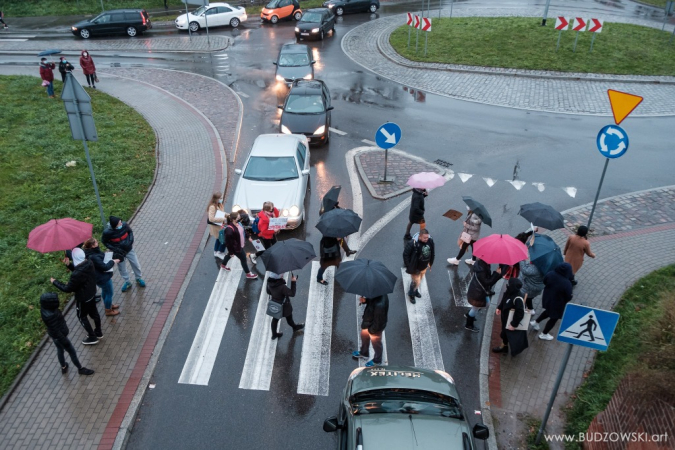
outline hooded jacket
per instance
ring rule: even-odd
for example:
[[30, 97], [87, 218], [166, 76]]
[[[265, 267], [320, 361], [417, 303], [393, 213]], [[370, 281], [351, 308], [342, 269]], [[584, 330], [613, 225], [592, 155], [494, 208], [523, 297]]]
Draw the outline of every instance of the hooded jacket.
[[[87, 75], [91, 75], [95, 73], [96, 69], [93, 60], [87, 51], [83, 51], [80, 58], [79, 62], [84, 74]], [[87, 53], [87, 57], [84, 57], [85, 53]]]
[[[406, 243], [403, 254], [403, 261], [407, 273], [412, 274], [417, 274], [428, 267], [433, 265], [435, 257], [435, 245], [433, 240], [430, 235], [427, 243], [422, 243], [417, 239], [410, 240]], [[430, 249], [429, 261], [427, 263], [420, 261], [422, 248], [425, 245], [429, 245]]]
[[542, 291], [544, 289], [543, 276], [536, 266], [526, 261], [520, 261], [520, 278], [523, 283], [523, 289], [528, 295], [528, 299], [532, 299], [539, 295]]
[[267, 285], [267, 292], [271, 297], [271, 301], [274, 301], [283, 305], [282, 312], [283, 317], [289, 317], [292, 313], [292, 306], [290, 300], [284, 301], [287, 297], [294, 297], [296, 292], [296, 281], [291, 281], [291, 287], [289, 288], [286, 283], [286, 279], [282, 278], [268, 278]]
[[487, 304], [487, 297], [493, 286], [502, 276], [496, 272], [491, 272], [490, 265], [478, 258], [475, 263], [471, 267], [472, 275], [467, 294], [467, 299], [470, 304], [475, 307], [485, 307]]
[[389, 303], [387, 294], [373, 298], [366, 298], [366, 304], [362, 318], [361, 329], [367, 329], [370, 334], [379, 334], [383, 332], [387, 324]]
[[477, 241], [480, 237], [480, 231], [482, 223], [482, 219], [476, 214], [471, 214], [465, 222], [463, 230], [464, 232], [468, 233], [473, 241]]
[[69, 283], [65, 284], [57, 280], [53, 282], [54, 286], [60, 290], [67, 293], [74, 293], [75, 299], [79, 304], [84, 303], [93, 299], [96, 293], [96, 275], [93, 263], [89, 260], [85, 260], [74, 267], [70, 277]]
[[[508, 283], [507, 288], [502, 298], [500, 303], [497, 307], [501, 312], [502, 328], [506, 328], [508, 319], [509, 311], [515, 310], [511, 324], [514, 328], [518, 326], [524, 316], [524, 302], [522, 301], [523, 293], [521, 289], [523, 285], [522, 281], [517, 278], [511, 278]], [[519, 296], [520, 300], [516, 301]]]
[[[114, 216], [110, 216], [110, 222], [103, 232], [101, 241], [107, 248], [115, 253], [115, 257], [123, 258], [127, 253], [133, 249], [134, 237], [131, 227], [120, 219]], [[114, 228], [110, 223], [122, 223], [122, 228]]]
[[113, 261], [104, 262], [105, 254], [99, 247], [84, 249], [85, 257], [92, 262], [95, 270], [96, 278], [96, 283], [100, 285], [105, 283], [112, 278], [113, 272], [108, 272], [114, 265]]
[[66, 322], [59, 308], [59, 299], [57, 293], [45, 293], [40, 296], [41, 317], [47, 328], [47, 334], [52, 338], [60, 341], [66, 339], [69, 332]]
[[53, 69], [56, 67], [54, 63], [45, 63], [41, 62], [40, 65], [39, 70], [42, 80], [49, 82], [52, 82], [54, 79]]
[[412, 194], [411, 205], [409, 215], [409, 221], [413, 223], [419, 223], [424, 220], [425, 208], [425, 194], [423, 190], [416, 188], [412, 189]]
[[544, 278], [544, 283], [545, 287], [542, 296], [542, 305], [548, 312], [551, 319], [560, 319], [564, 312], [565, 306], [573, 297], [571, 280], [573, 276], [571, 264], [567, 263], [562, 263], [553, 270], [547, 273]]

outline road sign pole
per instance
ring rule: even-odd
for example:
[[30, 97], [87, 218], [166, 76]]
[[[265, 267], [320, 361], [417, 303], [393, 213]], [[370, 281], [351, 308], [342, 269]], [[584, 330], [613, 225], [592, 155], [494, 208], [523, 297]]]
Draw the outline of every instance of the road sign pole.
[[103, 0], [101, 0], [101, 1], [102, 12], [106, 12], [105, 11], [103, 3]]
[[606, 159], [599, 184], [595, 197], [587, 225], [590, 231], [590, 228], [592, 220], [599, 196], [604, 179], [610, 158], [606, 158]]
[[206, 29], [207, 35], [207, 44], [210, 48], [209, 32], [208, 21], [208, 14], [204, 14], [205, 20]]
[[580, 32], [578, 30], [576, 34], [575, 41], [573, 51], [574, 52], [575, 52], [577, 44], [578, 38]]
[[410, 46], [410, 42], [411, 32], [411, 28], [413, 27], [409, 26], [408, 44], [408, 49]]
[[189, 15], [188, 4], [189, 3], [185, 2], [186, 8], [186, 19], [188, 27], [189, 39], [190, 41], [191, 39], [191, 35], [190, 24]]
[[427, 3], [427, 18], [430, 18], [430, 6], [431, 0], [428, 0]]
[[547, 3], [546, 3], [541, 26], [546, 26], [547, 16], [550, 4], [550, 0], [547, 0]]
[[564, 357], [561, 364], [555, 384], [543, 419], [537, 434], [535, 442], [535, 446], [539, 444], [548, 419], [555, 399], [561, 383], [562, 378], [572, 351], [573, 344], [568, 344]]
[[557, 42], [556, 48], [556, 52], [558, 51], [560, 43], [562, 32], [562, 30], [559, 31], [559, 36]]
[[675, 38], [675, 29], [674, 27], [673, 32], [671, 36], [671, 38], [669, 42], [672, 43], [673, 41], [674, 36]]
[[416, 54], [418, 50], [419, 32], [419, 24], [417, 24], [416, 31]]
[[451, 0], [450, 18], [452, 18], [453, 11], [454, 1], [455, 0]]
[[425, 46], [424, 55], [426, 58], [427, 54], [427, 47], [428, 39], [428, 35], [429, 31], [425, 32]]
[[597, 33], [593, 33], [592, 39], [590, 47], [590, 51], [588, 52], [592, 52], [593, 48], [593, 44]]

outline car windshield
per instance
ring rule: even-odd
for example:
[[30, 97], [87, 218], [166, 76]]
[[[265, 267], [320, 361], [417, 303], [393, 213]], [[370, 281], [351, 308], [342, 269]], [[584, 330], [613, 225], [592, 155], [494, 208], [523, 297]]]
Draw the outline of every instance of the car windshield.
[[325, 111], [321, 95], [295, 95], [291, 94], [288, 98], [284, 111], [291, 113], [302, 114], [312, 114], [323, 113]]
[[295, 159], [292, 157], [251, 157], [249, 160], [242, 178], [250, 180], [263, 181], [281, 181], [299, 178]]
[[310, 62], [307, 53], [282, 53], [279, 58], [278, 66], [285, 67], [291, 67], [308, 66]]
[[439, 416], [464, 420], [461, 407], [455, 398], [432, 392], [406, 389], [383, 389], [360, 393], [351, 397], [350, 404], [354, 415], [384, 413], [417, 414]]
[[198, 16], [205, 12], [207, 8], [206, 6], [202, 6], [192, 12], [193, 15]]
[[301, 22], [305, 22], [320, 23], [321, 21], [322, 15], [321, 13], [313, 12], [307, 12], [302, 16], [301, 21]]
[[281, 0], [273, 0], [267, 4], [266, 7], [268, 9], [272, 9], [277, 8], [277, 7]]

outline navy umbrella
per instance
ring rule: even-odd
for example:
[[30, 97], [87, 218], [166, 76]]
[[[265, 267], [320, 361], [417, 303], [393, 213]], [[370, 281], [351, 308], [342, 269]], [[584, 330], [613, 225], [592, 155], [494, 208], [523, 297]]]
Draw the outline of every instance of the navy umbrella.
[[475, 201], [472, 197], [468, 196], [462, 196], [463, 200], [471, 210], [471, 211], [477, 215], [481, 218], [483, 223], [487, 224], [488, 226], [492, 227], [492, 220], [486, 208], [479, 202]]
[[263, 253], [261, 257], [267, 271], [281, 274], [286, 272], [303, 268], [306, 264], [316, 257], [314, 250], [311, 243], [293, 238], [277, 242]]
[[341, 190], [341, 185], [335, 185], [325, 194], [322, 200], [322, 206], [321, 204], [320, 214], [322, 215], [325, 211], [329, 211], [333, 209], [337, 206], [339, 194]]
[[49, 49], [38, 53], [38, 56], [42, 57], [43, 56], [47, 56], [61, 53], [62, 51], [58, 49]]
[[331, 237], [342, 238], [358, 231], [362, 220], [355, 212], [349, 209], [343, 209], [337, 208], [326, 212], [321, 217], [316, 227], [324, 236]]
[[521, 205], [520, 209], [518, 213], [520, 215], [532, 223], [533, 225], [552, 230], [564, 228], [564, 219], [562, 215], [551, 206], [537, 202]]
[[396, 276], [384, 266], [381, 262], [367, 259], [357, 259], [352, 261], [343, 262], [340, 266], [335, 275], [336, 280], [346, 292], [356, 294], [367, 298], [371, 298], [393, 292], [397, 280]]
[[552, 238], [548, 236], [535, 233], [526, 243], [529, 250], [530, 261], [535, 265], [542, 275], [544, 275], [555, 268], [564, 261], [561, 251], [558, 245], [554, 242]]

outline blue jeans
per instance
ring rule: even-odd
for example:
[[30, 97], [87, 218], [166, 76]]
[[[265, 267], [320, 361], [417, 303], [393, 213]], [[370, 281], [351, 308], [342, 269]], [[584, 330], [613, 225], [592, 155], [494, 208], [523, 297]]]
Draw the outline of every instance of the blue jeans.
[[101, 296], [105, 306], [105, 309], [109, 310], [112, 306], [113, 290], [113, 286], [112, 279], [107, 280], [109, 281], [97, 285], [101, 290]]
[[215, 239], [214, 252], [225, 252], [225, 247], [226, 249], [225, 243], [221, 244], [218, 238]]
[[48, 83], [50, 84], [46, 86], [47, 90], [48, 97], [49, 96], [54, 96], [54, 92], [53, 81]]
[[[477, 312], [482, 308], [472, 306], [468, 314], [471, 317], [476, 317]], [[490, 298], [488, 295], [486, 298], [486, 307], [489, 306], [490, 302]]]
[[126, 254], [125, 259], [118, 264], [119, 273], [128, 284], [130, 282], [130, 278], [127, 270], [126, 263], [128, 260], [130, 264], [137, 280], [142, 278], [141, 267], [134, 249], [132, 249]]

